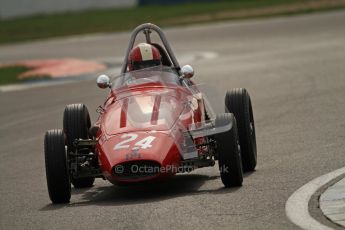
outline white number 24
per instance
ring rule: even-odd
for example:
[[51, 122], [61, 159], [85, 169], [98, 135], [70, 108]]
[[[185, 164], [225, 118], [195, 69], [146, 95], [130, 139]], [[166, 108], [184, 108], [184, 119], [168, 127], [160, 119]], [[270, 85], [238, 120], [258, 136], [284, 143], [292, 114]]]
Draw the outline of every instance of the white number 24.
[[[114, 150], [129, 148], [131, 146], [127, 143], [134, 141], [138, 138], [138, 135], [133, 133], [129, 133], [121, 136], [121, 140], [122, 139], [128, 138], [127, 139], [115, 145]], [[152, 143], [155, 139], [157, 137], [149, 136], [135, 143], [134, 146], [141, 147], [139, 148], [146, 149], [152, 147]]]

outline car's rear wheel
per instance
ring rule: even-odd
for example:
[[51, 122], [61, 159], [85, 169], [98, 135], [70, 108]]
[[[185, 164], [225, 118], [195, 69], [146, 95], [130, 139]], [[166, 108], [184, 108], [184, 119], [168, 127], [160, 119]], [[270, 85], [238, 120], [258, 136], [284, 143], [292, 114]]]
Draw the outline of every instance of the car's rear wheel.
[[233, 113], [237, 121], [239, 138], [241, 147], [243, 167], [243, 171], [254, 171], [257, 163], [257, 152], [256, 139], [254, 119], [252, 106], [251, 101], [249, 94], [246, 89], [242, 88], [237, 88], [231, 90], [227, 92], [225, 99], [225, 106], [226, 112]]
[[[73, 152], [75, 151], [74, 141], [77, 139], [89, 139], [89, 130], [91, 123], [90, 116], [86, 106], [83, 104], [71, 104], [66, 106], [64, 113], [63, 121], [63, 125], [67, 143], [68, 151]], [[75, 188], [79, 188], [90, 187], [93, 185], [95, 178], [93, 177], [87, 177], [85, 178], [72, 178], [72, 183]]]
[[220, 171], [221, 179], [225, 187], [230, 187], [241, 186], [243, 181], [243, 175], [241, 155], [241, 151], [238, 137], [236, 120], [233, 114], [230, 113], [218, 114], [215, 121], [215, 127], [220, 127], [232, 124], [231, 129], [225, 132], [217, 134], [215, 137], [217, 146], [216, 150], [218, 154], [218, 162]]
[[65, 139], [63, 131], [58, 129], [46, 131], [44, 142], [45, 163], [46, 169], [46, 175], [49, 195], [51, 200], [54, 204], [57, 203], [67, 203], [70, 201], [71, 193], [71, 185], [69, 172], [68, 165], [68, 159], [65, 147]]

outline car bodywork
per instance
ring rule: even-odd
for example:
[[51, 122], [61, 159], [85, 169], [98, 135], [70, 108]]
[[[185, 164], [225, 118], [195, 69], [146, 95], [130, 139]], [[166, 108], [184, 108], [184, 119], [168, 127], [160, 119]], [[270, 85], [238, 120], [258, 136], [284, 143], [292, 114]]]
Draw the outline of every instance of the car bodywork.
[[[186, 87], [182, 84], [176, 71], [169, 67], [154, 67], [152, 68], [126, 73], [117, 78], [113, 83], [111, 92], [103, 108], [97, 124], [100, 128], [96, 137], [99, 141], [96, 146], [103, 175], [111, 182], [134, 182], [163, 177], [199, 167], [196, 161], [192, 164], [194, 160], [205, 159], [204, 165], [214, 165], [214, 161], [206, 156], [209, 149], [208, 139], [205, 132], [198, 137], [194, 139], [192, 133], [206, 125], [204, 101], [202, 95], [195, 86]], [[143, 173], [128, 172], [129, 168], [137, 170], [148, 170], [147, 174]], [[127, 83], [116, 83], [125, 78]], [[188, 160], [188, 165], [183, 164]], [[156, 171], [151, 174], [150, 170]]]
[[[112, 79], [109, 85], [111, 90], [103, 106], [98, 109], [100, 116], [95, 125], [99, 128], [96, 134], [95, 150], [102, 176], [113, 183], [126, 183], [143, 181], [167, 177], [180, 172], [189, 172], [196, 168], [214, 165], [214, 141], [211, 135], [231, 129], [231, 124], [216, 128], [209, 115], [214, 113], [210, 107], [206, 109], [205, 99], [199, 89], [189, 78], [185, 78], [167, 40], [161, 30], [153, 24], [143, 24], [133, 31], [123, 66], [121, 75]], [[165, 65], [135, 71], [127, 72], [127, 62], [128, 54], [134, 44], [136, 36], [140, 31], [144, 32], [147, 42], [151, 42], [150, 34], [152, 30], [157, 32], [161, 39], [164, 47], [163, 59], [165, 59]], [[76, 143], [82, 146], [83, 141]], [[79, 174], [76, 169], [75, 175]]]

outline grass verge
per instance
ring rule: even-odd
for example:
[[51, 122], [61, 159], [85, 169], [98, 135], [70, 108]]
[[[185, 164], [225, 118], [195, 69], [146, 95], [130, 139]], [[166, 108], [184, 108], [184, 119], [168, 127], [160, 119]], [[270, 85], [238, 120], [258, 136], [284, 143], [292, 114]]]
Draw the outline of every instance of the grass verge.
[[17, 42], [38, 39], [63, 36], [103, 32], [111, 32], [129, 30], [144, 22], [151, 22], [163, 26], [177, 25], [195, 23], [233, 19], [269, 16], [283, 14], [288, 14], [303, 13], [345, 7], [345, 0], [230, 0], [216, 0], [212, 3], [190, 3], [175, 5], [154, 5], [123, 9], [117, 9], [97, 10], [48, 15], [43, 15], [7, 20], [0, 20], [0, 44]]
[[30, 68], [22, 66], [10, 66], [6, 67], [0, 67], [0, 85], [5, 85], [9, 84], [20, 83], [34, 80], [41, 79], [47, 79], [50, 77], [46, 76], [36, 76], [38, 77], [33, 76], [28, 78], [20, 79], [19, 76], [21, 74], [29, 70], [30, 70]]

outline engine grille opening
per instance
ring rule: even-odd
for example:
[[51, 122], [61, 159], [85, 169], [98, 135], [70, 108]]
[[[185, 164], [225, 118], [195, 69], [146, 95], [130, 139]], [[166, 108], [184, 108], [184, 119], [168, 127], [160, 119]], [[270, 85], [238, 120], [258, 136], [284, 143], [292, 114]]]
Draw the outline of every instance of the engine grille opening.
[[119, 164], [113, 167], [113, 175], [114, 175], [121, 178], [127, 179], [134, 179], [138, 178], [151, 177], [157, 175], [160, 171], [161, 167], [160, 164], [154, 161], [145, 160], [141, 160], [139, 161], [132, 161]]

